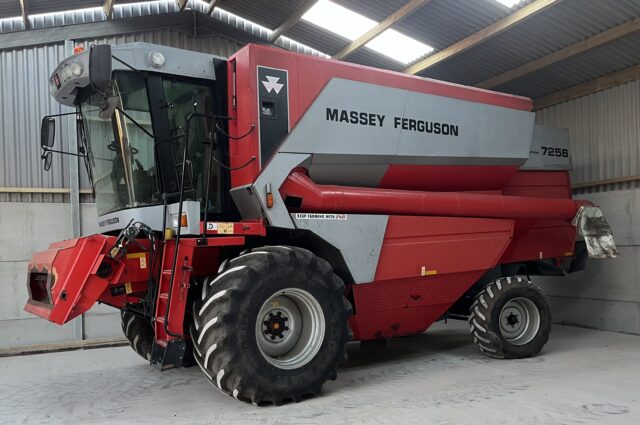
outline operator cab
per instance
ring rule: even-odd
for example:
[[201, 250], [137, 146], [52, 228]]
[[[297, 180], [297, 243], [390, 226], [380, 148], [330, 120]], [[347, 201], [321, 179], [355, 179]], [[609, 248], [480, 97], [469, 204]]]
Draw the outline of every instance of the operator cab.
[[[144, 222], [155, 230], [161, 231], [169, 219], [174, 221], [168, 227], [177, 227], [177, 204], [184, 169], [184, 203], [182, 216], [183, 234], [198, 234], [201, 218], [206, 214], [208, 218], [229, 217], [232, 202], [224, 201], [228, 190], [228, 174], [221, 164], [228, 163], [226, 129], [226, 60], [210, 55], [144, 43], [134, 43], [116, 46], [92, 46], [90, 52], [83, 52], [66, 59], [53, 73], [50, 80], [52, 94], [58, 102], [76, 108], [79, 151], [84, 158], [95, 195], [101, 233], [122, 230], [131, 219]], [[51, 163], [51, 141], [42, 140], [46, 169]], [[53, 132], [52, 117], [44, 117], [42, 135]], [[166, 200], [168, 213], [163, 213]]]

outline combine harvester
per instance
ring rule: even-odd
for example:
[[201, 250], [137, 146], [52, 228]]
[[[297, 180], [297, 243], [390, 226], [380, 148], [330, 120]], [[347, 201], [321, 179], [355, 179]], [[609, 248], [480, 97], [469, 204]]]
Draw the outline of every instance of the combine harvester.
[[[319, 393], [326, 380], [336, 378], [338, 365], [346, 360], [345, 345], [351, 340], [372, 341], [424, 332], [433, 322], [448, 318], [469, 320], [472, 338], [482, 352], [496, 358], [521, 358], [537, 355], [549, 338], [552, 317], [542, 292], [528, 280], [531, 275], [558, 276], [583, 269], [587, 256], [610, 257], [617, 255], [610, 230], [599, 209], [586, 201], [572, 201], [569, 177], [570, 157], [567, 131], [536, 126], [530, 99], [253, 45], [246, 46], [227, 61], [207, 54], [142, 43], [115, 46], [99, 45], [64, 60], [51, 75], [51, 93], [59, 103], [76, 108], [79, 154], [84, 158], [95, 196], [100, 234], [53, 243], [48, 250], [35, 254], [29, 265], [27, 311], [58, 324], [66, 323], [100, 302], [121, 310], [123, 331], [137, 353], [163, 369], [197, 363], [211, 383], [229, 396], [255, 403], [281, 403]], [[56, 116], [44, 117], [41, 140], [45, 170], [51, 167]]]

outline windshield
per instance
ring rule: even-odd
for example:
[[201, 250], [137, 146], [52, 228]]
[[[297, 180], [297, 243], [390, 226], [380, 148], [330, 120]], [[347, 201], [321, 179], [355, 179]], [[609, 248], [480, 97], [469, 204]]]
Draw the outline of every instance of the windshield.
[[[105, 99], [89, 89], [85, 89], [80, 101], [80, 107], [87, 139], [87, 152], [93, 178], [98, 215], [103, 215], [120, 209], [159, 204], [162, 200], [157, 188], [154, 148], [154, 139], [118, 110], [112, 115], [100, 112], [105, 109]], [[113, 84], [113, 101], [150, 134], [153, 134], [146, 85], [143, 75], [131, 72], [115, 72]]]

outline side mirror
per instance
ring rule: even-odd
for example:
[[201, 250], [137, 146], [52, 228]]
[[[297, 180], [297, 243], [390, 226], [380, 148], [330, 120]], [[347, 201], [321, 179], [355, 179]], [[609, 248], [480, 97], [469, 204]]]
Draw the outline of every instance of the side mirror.
[[108, 96], [110, 94], [112, 67], [112, 62], [111, 45], [94, 45], [90, 47], [89, 58], [89, 78], [91, 86], [100, 93]]
[[41, 147], [44, 149], [50, 148], [53, 146], [55, 137], [55, 120], [51, 117], [43, 117], [41, 125]]
[[43, 165], [44, 171], [49, 171], [51, 167], [52, 163], [52, 151], [48, 151], [44, 153], [41, 157], [43, 161]]

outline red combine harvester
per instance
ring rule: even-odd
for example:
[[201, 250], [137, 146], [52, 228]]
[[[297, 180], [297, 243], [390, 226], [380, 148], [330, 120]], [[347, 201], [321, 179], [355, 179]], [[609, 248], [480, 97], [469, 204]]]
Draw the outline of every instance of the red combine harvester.
[[[572, 201], [568, 170], [570, 163], [567, 131], [535, 126], [530, 99], [254, 45], [246, 46], [227, 61], [207, 54], [142, 43], [114, 46], [100, 45], [62, 61], [51, 77], [51, 93], [59, 103], [74, 107], [80, 155], [84, 158], [95, 195], [101, 233], [56, 243], [33, 257], [29, 265], [27, 311], [58, 324], [70, 321], [100, 302], [121, 310], [123, 331], [137, 353], [163, 369], [197, 363], [212, 384], [228, 395], [254, 403], [280, 403], [319, 393], [325, 380], [335, 379], [338, 365], [346, 359], [345, 345], [351, 340], [372, 341], [424, 332], [433, 322], [447, 318], [469, 320], [473, 342], [488, 356], [519, 359], [537, 354], [549, 338], [551, 318], [544, 296], [528, 279], [534, 275], [558, 276], [583, 269], [587, 256], [612, 257], [617, 255], [611, 232], [599, 209], [586, 201]], [[44, 117], [41, 140], [45, 170], [51, 167], [56, 117]]]

